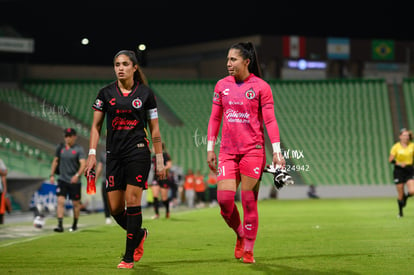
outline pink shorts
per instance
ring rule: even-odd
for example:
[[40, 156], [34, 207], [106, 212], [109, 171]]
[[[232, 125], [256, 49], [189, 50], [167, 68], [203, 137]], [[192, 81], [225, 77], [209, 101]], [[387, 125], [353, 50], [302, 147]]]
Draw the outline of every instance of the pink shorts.
[[245, 154], [235, 154], [219, 153], [219, 162], [217, 172], [217, 179], [218, 181], [226, 179], [235, 179], [239, 182], [241, 174], [255, 179], [260, 179], [264, 168], [266, 163], [266, 159], [264, 151], [253, 150]]

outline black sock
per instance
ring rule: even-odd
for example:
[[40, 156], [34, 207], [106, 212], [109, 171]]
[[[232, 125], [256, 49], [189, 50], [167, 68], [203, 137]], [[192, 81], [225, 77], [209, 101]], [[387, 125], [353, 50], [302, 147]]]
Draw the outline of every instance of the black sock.
[[118, 214], [114, 215], [112, 215], [116, 222], [125, 230], [127, 230], [127, 217], [125, 209], [124, 211]]
[[58, 226], [59, 228], [63, 228], [63, 218], [58, 218]]
[[75, 229], [77, 228], [78, 219], [76, 217], [75, 219], [74, 217], [73, 222], [72, 228]]
[[134, 251], [138, 245], [138, 239], [141, 234], [142, 216], [141, 206], [136, 206], [134, 207], [127, 207], [126, 211], [127, 213], [127, 230], [126, 247], [125, 254], [123, 260], [126, 262], [133, 262], [133, 257]]
[[155, 197], [154, 200], [153, 205], [154, 203], [154, 210], [156, 215], [159, 215], [159, 199]]
[[405, 204], [403, 200], [397, 200], [399, 208], [399, 215], [402, 216], [403, 216], [403, 210], [402, 210]]
[[169, 199], [168, 199], [164, 201], [163, 202], [163, 203], [166, 209], [166, 213], [169, 213]]

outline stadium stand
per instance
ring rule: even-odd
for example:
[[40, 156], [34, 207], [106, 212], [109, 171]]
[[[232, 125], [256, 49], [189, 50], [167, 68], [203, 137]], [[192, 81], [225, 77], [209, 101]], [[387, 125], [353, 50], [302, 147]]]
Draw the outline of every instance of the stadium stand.
[[[385, 80], [311, 80], [307, 81], [269, 81], [274, 94], [276, 116], [279, 123], [283, 147], [292, 173], [298, 174], [305, 184], [325, 185], [358, 184], [383, 184], [390, 183], [391, 171], [386, 164], [389, 147], [393, 142], [393, 134], [387, 87]], [[202, 80], [198, 81], [154, 80], [149, 83], [159, 99], [169, 108], [169, 113], [160, 116], [160, 123], [163, 139], [175, 164], [181, 166], [186, 171], [189, 167], [207, 174], [206, 155], [206, 144], [207, 126], [211, 108], [212, 95], [216, 81]], [[37, 80], [25, 82], [23, 90], [3, 90], [2, 100], [34, 115], [43, 117], [63, 127], [76, 123], [79, 133], [87, 137], [92, 118], [91, 105], [99, 89], [111, 81], [77, 81]], [[165, 116], [175, 116], [183, 123], [176, 125], [168, 122]], [[50, 115], [44, 115], [43, 104], [50, 106]], [[68, 113], [53, 116], [61, 111]], [[16, 158], [13, 162], [19, 163], [20, 159]], [[268, 154], [268, 164], [271, 160]]]
[[414, 130], [414, 79], [404, 79], [403, 84], [404, 97], [405, 101], [405, 105], [407, 113], [408, 123], [408, 128], [412, 130], [413, 128]]
[[[280, 81], [270, 82], [274, 93], [276, 113], [285, 149], [290, 150], [290, 156], [293, 162], [301, 171], [301, 175], [307, 184], [323, 185], [338, 184], [384, 184], [389, 182], [391, 178], [390, 171], [385, 164], [388, 156], [389, 147], [393, 140], [392, 125], [386, 83], [382, 80], [343, 80], [311, 81]], [[292, 154], [295, 150], [300, 152]]]

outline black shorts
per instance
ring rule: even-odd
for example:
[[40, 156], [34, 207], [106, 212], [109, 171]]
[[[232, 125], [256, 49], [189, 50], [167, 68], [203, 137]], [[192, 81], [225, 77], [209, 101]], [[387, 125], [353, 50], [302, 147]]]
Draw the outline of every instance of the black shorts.
[[81, 198], [81, 183], [69, 183], [58, 179], [57, 183], [57, 187], [56, 192], [57, 196], [62, 196], [66, 197], [69, 196], [69, 199], [75, 201], [79, 201]]
[[134, 150], [134, 154], [121, 158], [111, 157], [107, 156], [106, 173], [106, 191], [108, 192], [116, 190], [126, 190], [127, 183], [128, 184], [140, 187], [145, 190], [149, 187], [147, 181], [151, 165], [151, 155], [148, 147], [143, 147]]
[[414, 179], [414, 170], [413, 166], [409, 166], [405, 167], [395, 166], [394, 171], [394, 182], [395, 184], [402, 183], [406, 183], [408, 180], [413, 179]]
[[167, 190], [170, 186], [170, 181], [168, 179], [158, 180], [160, 179], [155, 180], [154, 178], [153, 185], [157, 185], [161, 187], [162, 188], [166, 188]]

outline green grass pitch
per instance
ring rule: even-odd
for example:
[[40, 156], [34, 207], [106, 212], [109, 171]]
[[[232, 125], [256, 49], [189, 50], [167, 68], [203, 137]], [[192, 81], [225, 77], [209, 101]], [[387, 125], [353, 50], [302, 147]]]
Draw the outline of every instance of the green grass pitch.
[[[80, 230], [76, 232], [53, 233], [56, 222], [55, 218], [49, 218], [44, 230], [36, 230], [30, 223], [0, 225], [0, 274], [185, 274], [414, 274], [414, 200], [408, 200], [404, 218], [397, 219], [397, 204], [395, 198], [371, 198], [365, 199], [276, 200], [259, 201], [259, 230], [254, 252], [256, 264], [244, 264], [234, 258], [235, 235], [221, 218], [218, 207], [176, 212], [173, 211], [170, 219], [151, 220], [152, 209], [145, 209], [143, 226], [149, 228], [149, 236], [145, 244], [145, 253], [140, 262], [136, 263], [133, 270], [117, 270], [116, 266], [120, 262], [125, 243], [125, 233], [116, 225], [104, 225], [103, 213], [81, 216], [80, 221]], [[26, 237], [13, 237], [13, 232], [19, 231], [33, 233]], [[69, 227], [72, 219], [68, 217], [64, 219], [65, 227]]]

